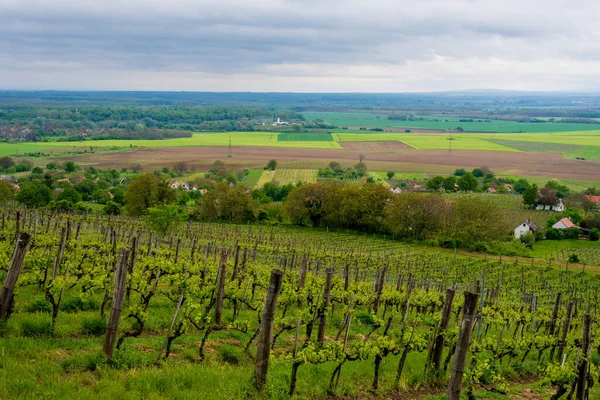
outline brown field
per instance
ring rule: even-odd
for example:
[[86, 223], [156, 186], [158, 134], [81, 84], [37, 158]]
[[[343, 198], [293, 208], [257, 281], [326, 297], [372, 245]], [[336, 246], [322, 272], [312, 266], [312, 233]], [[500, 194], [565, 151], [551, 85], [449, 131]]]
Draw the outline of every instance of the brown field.
[[220, 147], [143, 148], [124, 152], [65, 157], [60, 157], [61, 161], [72, 160], [83, 165], [92, 165], [102, 168], [123, 168], [138, 163], [149, 171], [181, 161], [198, 170], [206, 170], [217, 159], [225, 161], [232, 167], [263, 167], [269, 159], [275, 158], [281, 163], [287, 163], [305, 161], [317, 161], [346, 160], [350, 162], [358, 162], [360, 154], [364, 154], [366, 163], [370, 170], [389, 170], [411, 172], [436, 173], [452, 172], [457, 167], [473, 168], [485, 165], [491, 168], [494, 172], [525, 176], [539, 176], [565, 179], [588, 180], [600, 180], [600, 162], [582, 161], [563, 159], [561, 154], [485, 151], [453, 151], [451, 156], [446, 150], [415, 150], [407, 146], [402, 148], [386, 149], [380, 148], [306, 149], [258, 147], [233, 147], [233, 158], [227, 158], [228, 147]]

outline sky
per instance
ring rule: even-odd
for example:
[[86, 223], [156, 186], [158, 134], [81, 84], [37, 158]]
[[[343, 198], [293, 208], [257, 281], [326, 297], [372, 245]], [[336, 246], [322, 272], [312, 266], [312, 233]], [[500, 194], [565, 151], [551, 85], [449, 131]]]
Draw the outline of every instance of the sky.
[[600, 6], [596, 0], [241, 0], [0, 0], [0, 89], [219, 91], [290, 92], [417, 92], [486, 89], [546, 91], [600, 91]]

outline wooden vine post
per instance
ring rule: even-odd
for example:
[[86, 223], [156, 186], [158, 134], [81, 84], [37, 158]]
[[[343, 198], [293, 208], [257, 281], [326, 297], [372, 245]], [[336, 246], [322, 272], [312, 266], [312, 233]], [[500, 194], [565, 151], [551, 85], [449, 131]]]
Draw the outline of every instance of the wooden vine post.
[[455, 294], [455, 289], [446, 289], [446, 296], [442, 313], [442, 317], [439, 328], [439, 333], [435, 339], [432, 351], [431, 363], [434, 370], [439, 374], [444, 347], [445, 346], [446, 332], [451, 318], [452, 306]]
[[587, 393], [586, 387], [588, 375], [589, 363], [589, 352], [591, 340], [591, 318], [590, 314], [585, 314], [583, 321], [583, 331], [582, 342], [581, 355], [578, 367], [578, 375], [576, 395], [576, 400], [586, 400], [587, 398], [586, 391]]
[[224, 247], [221, 248], [220, 257], [219, 272], [216, 303], [215, 314], [215, 323], [218, 327], [222, 324], [223, 304], [225, 288], [226, 280], [227, 254], [227, 249]]
[[271, 274], [270, 281], [265, 300], [262, 315], [257, 347], [254, 376], [256, 388], [261, 391], [265, 386], [269, 364], [270, 353], [273, 339], [273, 333], [275, 314], [278, 298], [282, 283], [283, 273], [281, 270], [272, 270]]
[[9, 268], [3, 287], [0, 293], [0, 320], [6, 319], [9, 313], [11, 306], [14, 291], [28, 247], [30, 239], [30, 235], [22, 231], [19, 235], [16, 243], [14, 253]]
[[472, 333], [476, 319], [477, 306], [479, 294], [469, 292], [465, 292], [465, 297], [462, 312], [463, 317], [462, 319], [457, 341], [448, 389], [448, 400], [460, 400], [462, 380], [466, 364]]
[[103, 350], [106, 355], [109, 359], [112, 358], [119, 322], [126, 286], [128, 259], [130, 250], [126, 248], [121, 248], [118, 260], [118, 266], [115, 273], [115, 284], [110, 315], [104, 339]]
[[324, 338], [326, 329], [326, 312], [329, 306], [330, 302], [330, 295], [332, 286], [333, 276], [333, 268], [328, 268], [326, 271], [326, 280], [324, 293], [323, 304], [318, 311], [319, 323], [317, 340], [318, 344], [322, 346], [324, 342]]

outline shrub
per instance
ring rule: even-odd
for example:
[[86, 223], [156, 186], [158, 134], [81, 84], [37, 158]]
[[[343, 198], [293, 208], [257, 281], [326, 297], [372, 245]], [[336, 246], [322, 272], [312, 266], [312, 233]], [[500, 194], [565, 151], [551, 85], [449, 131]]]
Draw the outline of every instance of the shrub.
[[28, 337], [35, 337], [52, 336], [52, 328], [51, 321], [48, 317], [44, 316], [37, 316], [37, 317], [24, 320], [21, 323], [21, 335]]
[[238, 348], [231, 345], [224, 345], [218, 348], [218, 356], [221, 361], [228, 364], [236, 365], [240, 363], [242, 356], [242, 351]]
[[62, 302], [60, 306], [61, 310], [68, 313], [73, 313], [83, 311], [94, 311], [99, 309], [98, 305], [92, 300], [83, 300], [80, 298], [70, 298], [72, 299], [67, 299]]
[[44, 299], [39, 298], [35, 300], [35, 301], [28, 305], [24, 307], [24, 311], [28, 313], [50, 313], [52, 312], [52, 308], [50, 304]]
[[100, 317], [92, 317], [90, 318], [85, 318], [82, 322], [81, 332], [86, 335], [99, 336], [103, 335], [106, 329], [107, 325], [106, 321]]
[[546, 230], [545, 237], [548, 240], [560, 240], [562, 237], [561, 232], [558, 230], [554, 228], [550, 228]]
[[599, 241], [600, 239], [600, 230], [597, 228], [593, 228], [592, 230], [591, 228], [589, 235], [589, 239], [592, 241]]
[[574, 253], [569, 255], [568, 260], [571, 263], [579, 263], [580, 261], [580, 260], [577, 254]]
[[527, 234], [523, 234], [520, 238], [521, 241], [527, 248], [532, 249], [535, 242], [535, 236], [531, 233], [525, 233]]
[[356, 314], [356, 318], [360, 323], [364, 325], [371, 326], [375, 323], [375, 321], [372, 314], [368, 312], [359, 312]]

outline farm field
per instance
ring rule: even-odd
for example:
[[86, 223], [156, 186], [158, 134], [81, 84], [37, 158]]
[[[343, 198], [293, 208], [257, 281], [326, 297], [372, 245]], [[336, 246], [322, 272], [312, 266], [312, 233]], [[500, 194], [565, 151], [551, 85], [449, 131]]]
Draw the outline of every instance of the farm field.
[[[450, 377], [465, 301], [469, 301], [478, 317], [473, 329], [465, 377], [471, 376], [474, 368], [491, 375], [505, 398], [511, 390], [511, 380], [532, 375], [531, 384], [548, 395], [558, 388], [541, 384], [548, 366], [557, 367], [565, 357], [564, 372], [576, 373], [584, 309], [594, 313], [597, 308], [592, 296], [598, 288], [596, 269], [555, 263], [547, 269], [548, 262], [465, 254], [367, 235], [309, 229], [203, 223], [191, 223], [167, 236], [150, 236], [141, 219], [60, 218], [40, 213], [40, 228], [26, 253], [16, 289], [14, 311], [7, 319], [0, 342], [3, 368], [2, 391], [5, 398], [135, 398], [288, 399], [290, 390], [297, 399], [325, 399], [333, 396], [359, 398], [400, 396], [414, 388], [427, 388], [431, 398], [442, 398]], [[267, 340], [270, 362], [262, 396], [254, 387], [255, 358]], [[13, 238], [15, 212], [2, 210], [7, 221], [1, 237]], [[13, 255], [14, 238], [0, 242], [0, 260], [9, 260]], [[262, 324], [265, 335], [257, 335], [266, 310], [274, 310], [272, 331]], [[487, 380], [478, 377], [462, 382], [463, 392]], [[428, 372], [439, 373], [439, 382], [433, 385], [423, 368], [434, 357]], [[30, 233], [32, 212], [22, 214], [22, 229]], [[567, 304], [577, 301], [579, 311], [570, 319], [566, 315]], [[61, 240], [54, 227], [60, 232], [72, 232], [57, 256]], [[569, 334], [563, 347], [557, 347], [564, 323]], [[446, 327], [441, 329], [443, 305], [450, 309]], [[268, 291], [276, 294], [273, 307], [264, 307]], [[597, 364], [598, 348], [592, 345], [589, 359]], [[140, 238], [135, 250], [127, 250], [134, 236]], [[558, 292], [562, 294], [556, 314], [552, 314]], [[535, 310], [530, 312], [531, 302], [528, 293], [535, 294]], [[550, 323], [556, 322], [556, 334], [547, 331]], [[115, 304], [123, 293], [122, 313]], [[598, 387], [592, 387], [589, 398], [598, 396]], [[113, 343], [104, 340], [116, 331]], [[126, 278], [115, 284], [114, 274]]]
[[307, 142], [316, 141], [332, 141], [334, 140], [332, 135], [327, 133], [317, 133], [304, 132], [300, 133], [279, 133], [277, 136], [277, 140], [281, 142], [292, 141], [296, 142], [300, 142], [309, 141]]
[[280, 185], [285, 185], [290, 184], [294, 185], [301, 182], [304, 183], [311, 183], [317, 181], [317, 169], [293, 169], [279, 168], [274, 171], [263, 171], [255, 186], [262, 186], [268, 182], [276, 182]]
[[[517, 132], [552, 132], [575, 131], [586, 131], [598, 129], [598, 125], [592, 124], [564, 123], [557, 122], [553, 123], [532, 123], [497, 120], [490, 120], [490, 122], [459, 122], [458, 118], [454, 117], [445, 117], [441, 116], [437, 117], [425, 116], [423, 121], [413, 121], [387, 120], [388, 114], [366, 113], [338, 112], [304, 112], [303, 115], [306, 120], [310, 121], [320, 119], [337, 126], [392, 127], [396, 126], [422, 128], [438, 130], [453, 130], [460, 126], [466, 131], [489, 132], [504, 132], [508, 133]], [[440, 121], [433, 121], [437, 119]]]
[[255, 187], [260, 179], [264, 171], [263, 170], [255, 169], [251, 169], [248, 171], [248, 175], [245, 176], [241, 182], [241, 183], [245, 185], [246, 187], [251, 188]]
[[531, 252], [531, 256], [539, 258], [550, 259], [563, 263], [566, 263], [569, 255], [574, 254], [578, 255], [581, 261], [587, 263], [587, 265], [600, 265], [600, 244], [597, 242], [593, 242], [585, 240], [554, 240], [552, 241], [542, 241], [535, 243], [534, 248]]
[[265, 183], [270, 182], [272, 181], [275, 176], [276, 171], [270, 170], [264, 170], [257, 181], [255, 185], [257, 187], [262, 187]]

